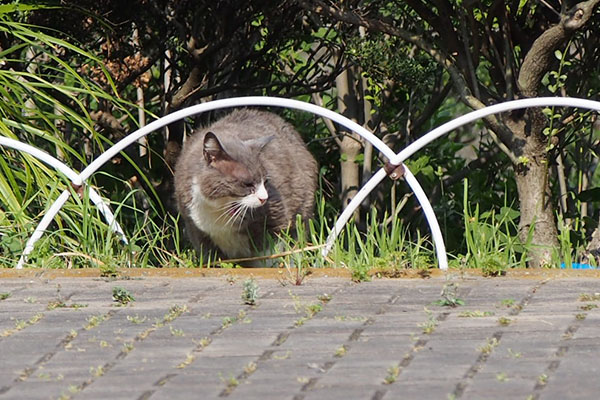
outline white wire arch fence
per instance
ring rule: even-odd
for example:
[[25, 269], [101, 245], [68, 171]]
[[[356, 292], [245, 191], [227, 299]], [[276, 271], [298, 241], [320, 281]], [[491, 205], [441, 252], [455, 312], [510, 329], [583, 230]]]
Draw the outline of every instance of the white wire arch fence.
[[[397, 154], [372, 133], [360, 125], [337, 113], [316, 105], [295, 100], [275, 97], [248, 96], [217, 100], [189, 107], [160, 118], [130, 134], [112, 146], [90, 163], [84, 170], [78, 173], [51, 155], [26, 143], [0, 136], [0, 145], [30, 154], [57, 170], [69, 179], [74, 186], [80, 186], [107, 162], [127, 147], [146, 135], [179, 120], [205, 112], [224, 108], [256, 106], [284, 107], [308, 112], [331, 120], [358, 134], [380, 151], [389, 161], [388, 165], [404, 167], [404, 178], [420, 204], [431, 231], [439, 268], [446, 271], [448, 263], [445, 245], [438, 221], [427, 196], [417, 180], [403, 162], [416, 152], [436, 139], [464, 125], [490, 115], [523, 108], [561, 106], [582, 108], [600, 112], [600, 102], [586, 99], [563, 97], [546, 97], [522, 99], [504, 102], [473, 111], [450, 121], [432, 130], [402, 150]], [[325, 256], [331, 251], [336, 239], [354, 212], [370, 193], [391, 171], [381, 167], [359, 191], [341, 213], [328, 237], [322, 252]], [[48, 228], [50, 224], [72, 193], [67, 188], [54, 202], [46, 212], [27, 242], [24, 250], [15, 268], [20, 269], [25, 265], [28, 256], [33, 250], [36, 242]], [[94, 189], [90, 187], [90, 199], [100, 211], [113, 231], [127, 244], [127, 238], [108, 205]]]

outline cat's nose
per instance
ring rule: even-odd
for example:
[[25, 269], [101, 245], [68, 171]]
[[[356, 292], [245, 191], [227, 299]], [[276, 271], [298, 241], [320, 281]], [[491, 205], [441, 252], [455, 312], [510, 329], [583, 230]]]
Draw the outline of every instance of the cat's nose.
[[264, 183], [261, 183], [256, 192], [256, 196], [261, 205], [264, 205], [268, 199], [268, 193], [264, 185]]
[[267, 201], [268, 199], [268, 195], [265, 190], [265, 193], [261, 193], [257, 195], [257, 198], [260, 203], [260, 205], [264, 205]]

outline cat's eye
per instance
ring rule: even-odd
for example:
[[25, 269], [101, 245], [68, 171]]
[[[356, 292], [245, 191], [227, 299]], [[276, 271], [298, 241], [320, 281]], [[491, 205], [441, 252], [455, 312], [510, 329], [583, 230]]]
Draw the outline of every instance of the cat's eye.
[[243, 182], [244, 187], [249, 188], [254, 188], [255, 186], [256, 185], [252, 182]]

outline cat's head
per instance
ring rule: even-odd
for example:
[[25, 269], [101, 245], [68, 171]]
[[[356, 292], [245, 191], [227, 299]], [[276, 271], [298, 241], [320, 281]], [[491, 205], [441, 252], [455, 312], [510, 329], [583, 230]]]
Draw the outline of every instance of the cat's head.
[[249, 140], [223, 143], [214, 132], [208, 132], [204, 135], [202, 156], [206, 166], [203, 170], [201, 178], [201, 189], [203, 195], [207, 200], [228, 208], [227, 210], [231, 215], [238, 214], [243, 217], [247, 210], [260, 207], [266, 203], [269, 196], [265, 185], [267, 177], [259, 157], [262, 150], [274, 138], [270, 136]]

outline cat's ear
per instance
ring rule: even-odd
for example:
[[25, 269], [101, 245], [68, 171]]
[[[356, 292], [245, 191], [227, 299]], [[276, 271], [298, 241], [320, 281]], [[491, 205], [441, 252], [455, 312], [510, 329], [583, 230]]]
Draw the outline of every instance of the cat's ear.
[[268, 136], [244, 141], [244, 144], [249, 147], [257, 151], [258, 152], [262, 151], [263, 148], [272, 141], [275, 137], [274, 135], [270, 135], [272, 136]]
[[208, 164], [210, 164], [216, 161], [225, 160], [229, 160], [230, 158], [226, 151], [224, 149], [217, 137], [213, 132], [207, 132], [204, 137], [203, 148], [203, 154], [205, 159]]

